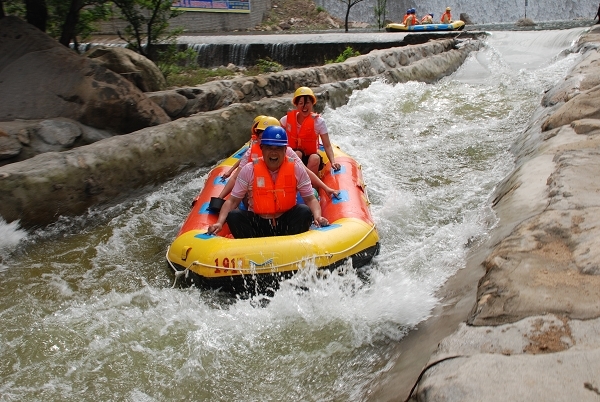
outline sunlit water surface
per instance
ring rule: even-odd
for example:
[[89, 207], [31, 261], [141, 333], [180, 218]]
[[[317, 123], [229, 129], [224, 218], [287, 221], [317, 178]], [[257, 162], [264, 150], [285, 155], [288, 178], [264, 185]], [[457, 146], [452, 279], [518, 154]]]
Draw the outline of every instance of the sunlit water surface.
[[0, 223], [0, 401], [201, 401], [358, 401], [368, 399], [369, 386], [393, 364], [393, 348], [414, 325], [427, 318], [437, 301], [436, 292], [448, 278], [463, 267], [470, 248], [485, 240], [497, 221], [489, 205], [492, 188], [512, 170], [513, 158], [507, 150], [518, 134], [523, 132], [544, 91], [562, 79], [579, 55], [560, 52], [570, 46], [582, 29], [541, 32], [495, 32], [489, 37], [488, 47], [470, 57], [459, 71], [433, 85], [414, 82], [392, 85], [380, 82], [353, 94], [347, 106], [323, 112], [333, 141], [361, 162], [382, 246], [365, 279], [350, 267], [320, 279], [311, 268], [284, 283], [270, 300], [251, 299], [235, 300], [213, 291], [173, 288], [163, 255], [187, 214], [192, 199], [202, 186], [207, 169], [186, 173], [144, 197], [132, 199], [113, 208], [91, 211], [84, 216], [62, 220], [52, 227], [26, 232], [14, 224]]

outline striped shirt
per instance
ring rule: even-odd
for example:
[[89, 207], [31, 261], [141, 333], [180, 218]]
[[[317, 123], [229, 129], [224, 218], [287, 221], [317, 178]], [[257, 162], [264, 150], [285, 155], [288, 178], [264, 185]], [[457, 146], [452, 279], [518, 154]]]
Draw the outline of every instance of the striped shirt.
[[[247, 194], [249, 203], [248, 210], [253, 211], [252, 186], [254, 179], [254, 169], [252, 163], [247, 163], [241, 169], [233, 188], [231, 192], [231, 196], [241, 199]], [[310, 179], [302, 162], [298, 163], [295, 159], [299, 159], [296, 154], [296, 158], [291, 159], [294, 163], [294, 170], [297, 183], [296, 188], [302, 198], [314, 195]], [[276, 182], [279, 170], [274, 171], [270, 171], [273, 182]], [[288, 150], [292, 150], [288, 146]]]

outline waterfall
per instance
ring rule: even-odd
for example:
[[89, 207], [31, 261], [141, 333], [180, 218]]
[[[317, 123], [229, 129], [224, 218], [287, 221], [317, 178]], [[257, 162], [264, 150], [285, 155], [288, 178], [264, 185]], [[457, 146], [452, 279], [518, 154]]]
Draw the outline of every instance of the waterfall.
[[245, 65], [245, 61], [250, 49], [250, 44], [246, 43], [216, 44], [212, 43], [196, 43], [188, 45], [199, 54], [197, 62], [200, 67], [210, 67], [222, 65], [226, 66], [230, 63], [237, 65]]

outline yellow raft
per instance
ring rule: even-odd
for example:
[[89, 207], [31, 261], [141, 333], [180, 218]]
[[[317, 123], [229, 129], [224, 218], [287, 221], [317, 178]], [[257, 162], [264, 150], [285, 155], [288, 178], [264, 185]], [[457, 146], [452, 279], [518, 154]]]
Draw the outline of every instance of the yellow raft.
[[462, 20], [458, 20], [448, 24], [423, 24], [417, 25], [407, 26], [401, 23], [392, 23], [388, 24], [385, 28], [387, 32], [412, 32], [435, 31], [449, 31], [462, 30], [465, 24]]
[[277, 288], [279, 280], [290, 276], [303, 267], [315, 266], [320, 269], [332, 269], [351, 259], [354, 267], [359, 268], [369, 263], [379, 250], [379, 237], [369, 209], [369, 202], [362, 176], [361, 166], [352, 158], [340, 150], [338, 146], [333, 146], [336, 161], [342, 166], [337, 172], [333, 170], [322, 148], [320, 150], [325, 166], [321, 173], [323, 181], [329, 186], [340, 191], [339, 197], [331, 199], [321, 191], [319, 195], [322, 214], [330, 222], [330, 226], [318, 228], [313, 226], [309, 231], [297, 235], [240, 239], [233, 238], [227, 225], [216, 235], [206, 235], [207, 228], [217, 220], [218, 213], [208, 209], [211, 197], [217, 197], [226, 183], [221, 176], [242, 157], [248, 148], [247, 144], [237, 152], [210, 171], [204, 187], [194, 200], [191, 211], [175, 239], [168, 249], [166, 258], [176, 277], [200, 287], [217, 288], [238, 293], [243, 292], [257, 293], [272, 288]]

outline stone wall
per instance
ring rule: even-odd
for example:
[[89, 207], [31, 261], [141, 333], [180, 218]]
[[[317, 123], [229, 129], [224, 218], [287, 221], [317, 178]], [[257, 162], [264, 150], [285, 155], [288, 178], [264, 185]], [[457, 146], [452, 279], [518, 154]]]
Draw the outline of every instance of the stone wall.
[[578, 40], [583, 61], [576, 65], [563, 82], [546, 92], [541, 105], [533, 115], [531, 124], [512, 147], [517, 160], [514, 171], [497, 186], [492, 205], [499, 219], [488, 243], [489, 253], [483, 260], [484, 275], [479, 282], [475, 303], [467, 320], [451, 335], [441, 341], [419, 378], [411, 400], [426, 401], [596, 401], [600, 399], [600, 205], [598, 197], [600, 190], [600, 64], [600, 26], [596, 26]]
[[[282, 71], [282, 72], [211, 82], [193, 87], [148, 93], [146, 94], [164, 109], [171, 118], [181, 118], [192, 114], [221, 108], [231, 104], [240, 102], [245, 103], [267, 98], [277, 97], [292, 93], [300, 86], [318, 88], [324, 85], [364, 77], [384, 77], [391, 82], [403, 82], [414, 80], [432, 82], [454, 71], [458, 63], [462, 63], [466, 50], [479, 46], [478, 40], [458, 42], [454, 39], [442, 39], [419, 45], [407, 46], [376, 50], [364, 55], [351, 58], [342, 63], [335, 63], [322, 66]], [[464, 47], [458, 50], [457, 43]], [[317, 89], [317, 96], [321, 96]]]

